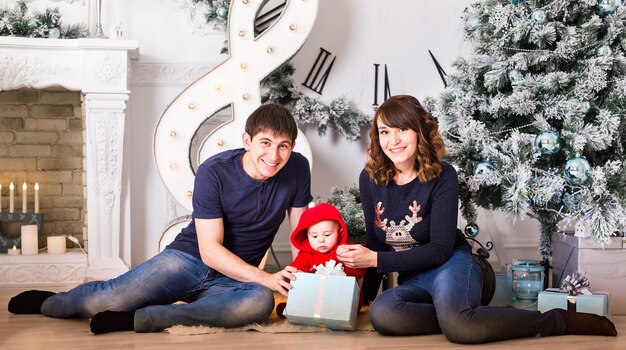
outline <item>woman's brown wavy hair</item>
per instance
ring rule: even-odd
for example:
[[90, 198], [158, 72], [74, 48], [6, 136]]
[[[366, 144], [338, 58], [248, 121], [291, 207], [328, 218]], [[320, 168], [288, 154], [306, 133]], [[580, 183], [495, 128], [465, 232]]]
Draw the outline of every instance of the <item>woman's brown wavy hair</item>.
[[370, 143], [368, 149], [369, 159], [364, 167], [372, 180], [377, 184], [388, 185], [398, 172], [393, 163], [385, 154], [380, 145], [378, 125], [379, 121], [390, 127], [397, 128], [407, 128], [413, 130], [417, 133], [417, 150], [415, 167], [417, 172], [417, 176], [420, 182], [425, 182], [439, 177], [442, 171], [442, 162], [446, 152], [443, 140], [439, 132], [438, 127], [430, 113], [424, 109], [416, 98], [408, 95], [399, 95], [391, 97], [380, 106], [375, 114], [372, 126], [370, 130]]

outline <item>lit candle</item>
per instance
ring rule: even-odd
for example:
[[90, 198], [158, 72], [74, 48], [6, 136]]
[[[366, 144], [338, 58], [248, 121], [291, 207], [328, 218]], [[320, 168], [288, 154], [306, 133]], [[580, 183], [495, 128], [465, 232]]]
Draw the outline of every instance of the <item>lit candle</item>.
[[23, 183], [22, 189], [23, 193], [22, 210], [23, 213], [27, 213], [27, 187], [26, 183]]
[[65, 235], [61, 235], [59, 236], [48, 236], [47, 239], [47, 250], [49, 254], [62, 254], [66, 252], [66, 237]]
[[36, 213], [39, 213], [39, 186], [37, 182], [34, 187], [35, 189], [34, 209], [35, 214]]
[[13, 213], [14, 211], [14, 184], [11, 182], [9, 187], [10, 191], [9, 211], [9, 213]]
[[0, 183], [0, 214], [2, 211], [2, 194], [1, 189], [2, 191], [2, 186]]
[[21, 249], [17, 249], [15, 243], [12, 249], [8, 249], [7, 252], [8, 255], [20, 255]]
[[21, 237], [22, 255], [34, 255], [38, 254], [38, 225], [22, 225], [21, 228]]

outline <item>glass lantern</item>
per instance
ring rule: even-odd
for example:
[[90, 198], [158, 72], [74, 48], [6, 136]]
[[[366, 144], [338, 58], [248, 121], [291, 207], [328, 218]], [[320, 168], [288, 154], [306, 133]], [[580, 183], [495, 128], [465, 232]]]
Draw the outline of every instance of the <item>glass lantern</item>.
[[543, 289], [545, 275], [544, 270], [545, 270], [540, 261], [534, 260], [518, 260], [515, 264], [511, 266], [512, 292], [512, 299], [515, 300], [532, 302], [537, 301], [538, 295]]

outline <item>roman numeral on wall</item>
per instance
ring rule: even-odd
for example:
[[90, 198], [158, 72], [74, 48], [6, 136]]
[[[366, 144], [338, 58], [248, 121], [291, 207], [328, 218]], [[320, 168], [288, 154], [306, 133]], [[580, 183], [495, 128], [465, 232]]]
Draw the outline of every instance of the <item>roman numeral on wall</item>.
[[446, 77], [447, 75], [437, 60], [433, 54], [429, 49], [428, 51], [429, 53], [441, 78], [444, 84], [444, 87], [447, 87], [447, 83], [445, 79], [445, 75]]
[[[379, 74], [379, 68], [380, 64], [374, 64], [374, 101], [373, 106], [378, 107], [378, 94], [379, 78], [378, 80]], [[384, 68], [384, 89], [383, 87], [384, 94], [384, 98], [383, 102], [391, 96], [389, 80], [387, 66], [385, 63]]]
[[327, 80], [336, 58], [336, 56], [333, 57], [331, 61], [327, 65], [328, 58], [332, 56], [330, 52], [320, 47], [320, 51], [304, 82], [303, 81], [302, 85], [321, 95]]

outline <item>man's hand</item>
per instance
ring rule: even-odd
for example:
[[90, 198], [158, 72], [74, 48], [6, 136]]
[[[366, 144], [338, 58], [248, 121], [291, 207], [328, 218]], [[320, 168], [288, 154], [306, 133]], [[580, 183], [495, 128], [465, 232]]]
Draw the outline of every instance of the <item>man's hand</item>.
[[284, 296], [287, 296], [289, 291], [292, 287], [290, 282], [295, 280], [297, 278], [292, 274], [298, 270], [294, 267], [290, 266], [286, 266], [283, 270], [270, 275], [268, 277], [261, 281], [261, 284], [270, 289], [278, 292]]
[[337, 258], [347, 267], [355, 269], [362, 268], [377, 267], [377, 253], [359, 244], [354, 244], [352, 245], [342, 245], [338, 247], [337, 252]]
[[341, 245], [337, 247], [336, 252], [337, 255], [341, 255], [347, 253], [349, 250], [346, 245]]

